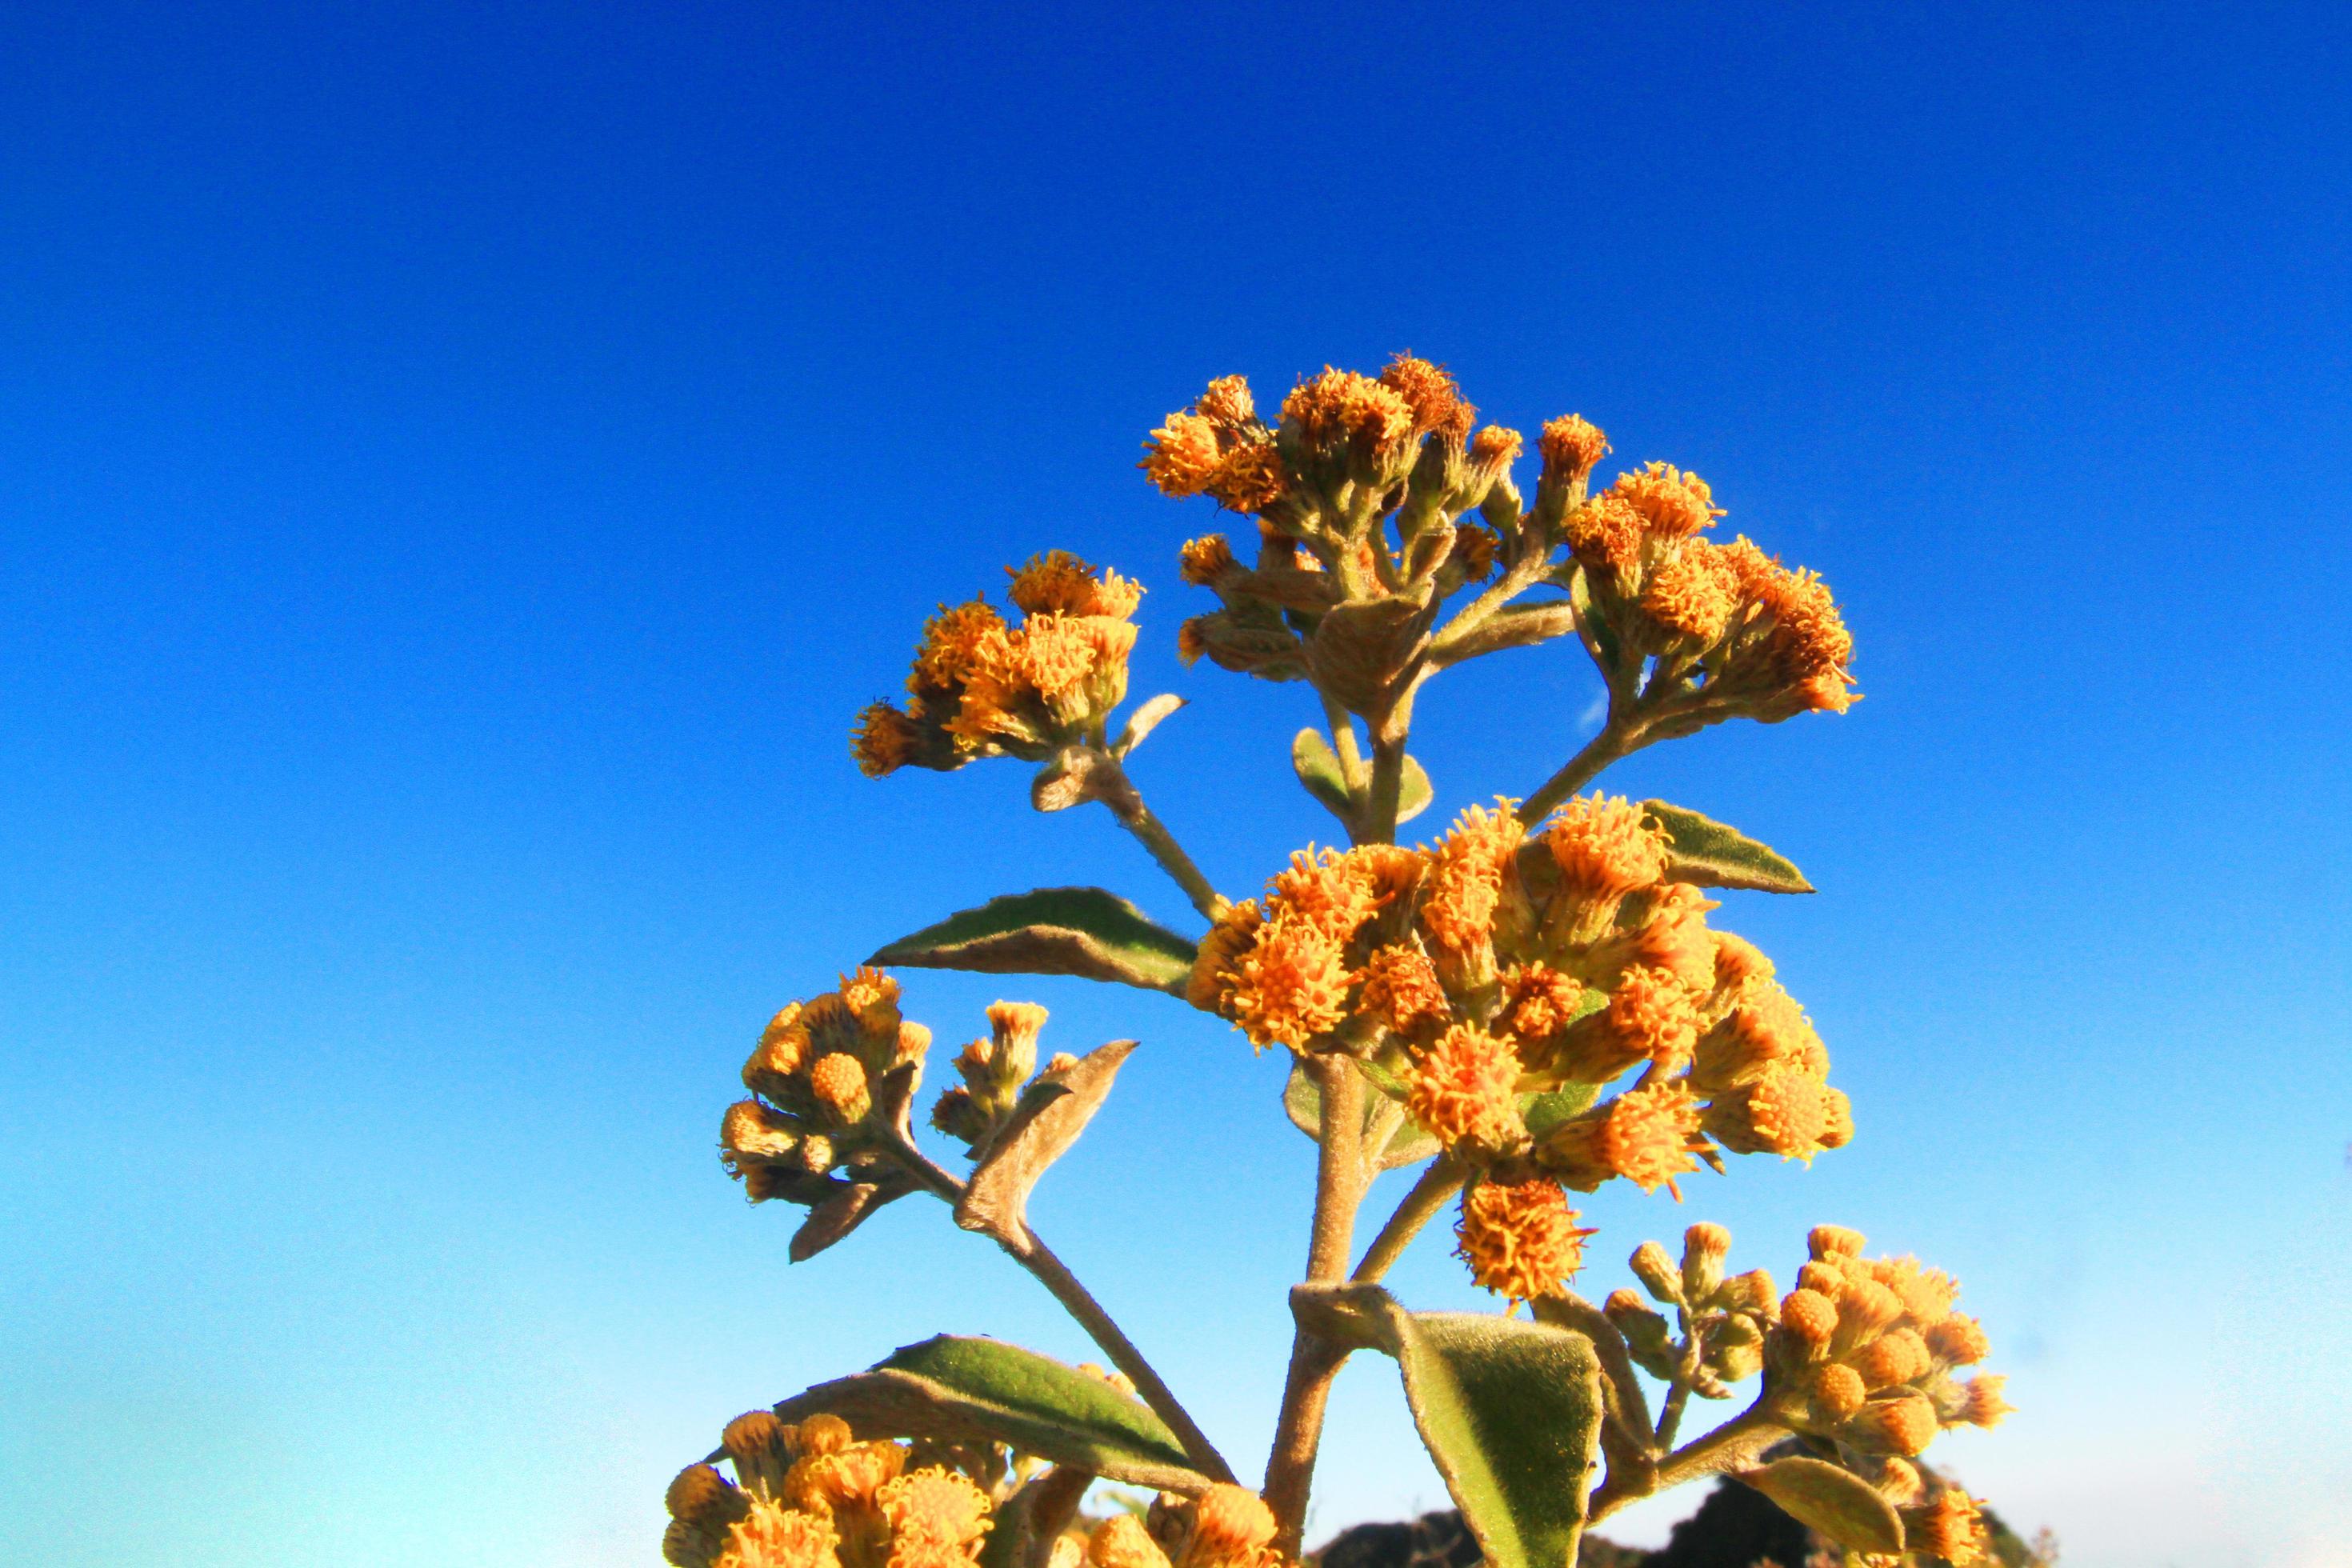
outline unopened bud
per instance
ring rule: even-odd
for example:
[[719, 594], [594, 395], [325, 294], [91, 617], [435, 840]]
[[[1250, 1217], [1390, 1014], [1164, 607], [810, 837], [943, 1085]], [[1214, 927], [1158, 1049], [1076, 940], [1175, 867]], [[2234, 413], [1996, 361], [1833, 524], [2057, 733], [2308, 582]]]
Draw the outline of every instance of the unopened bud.
[[1738, 1383], [1760, 1371], [1763, 1363], [1763, 1333], [1744, 1316], [1731, 1316], [1716, 1326], [1708, 1334], [1705, 1365], [1727, 1383]]
[[1895, 1456], [1884, 1458], [1876, 1488], [1890, 1501], [1899, 1506], [1913, 1501], [1924, 1492], [1925, 1484], [1918, 1469], [1906, 1459]]
[[1675, 1361], [1667, 1321], [1646, 1305], [1635, 1291], [1621, 1289], [1611, 1293], [1604, 1304], [1604, 1313], [1626, 1342], [1630, 1354], [1643, 1369], [1662, 1379], [1672, 1378]]
[[1813, 1289], [1833, 1297], [1844, 1281], [1843, 1274], [1833, 1266], [1817, 1261], [1810, 1261], [1801, 1267], [1796, 1281], [1800, 1288]]
[[919, 1060], [929, 1052], [933, 1035], [928, 1026], [912, 1021], [902, 1021], [898, 1026], [895, 1059], [898, 1065]]
[[1870, 1403], [1845, 1422], [1839, 1436], [1864, 1452], [1911, 1457], [1919, 1454], [1932, 1442], [1939, 1426], [1934, 1406], [1923, 1395], [1907, 1394]]
[[1867, 1398], [1867, 1391], [1862, 1375], [1849, 1365], [1834, 1363], [1821, 1366], [1814, 1372], [1811, 1390], [1811, 1398], [1815, 1410], [1829, 1423], [1841, 1422], [1861, 1409]]
[[1927, 1346], [1916, 1331], [1897, 1328], [1863, 1347], [1853, 1358], [1852, 1363], [1873, 1391], [1912, 1382], [1930, 1372], [1933, 1363]]
[[1955, 1312], [1931, 1325], [1925, 1333], [1927, 1347], [1937, 1359], [1952, 1365], [1971, 1365], [1980, 1362], [1990, 1353], [1990, 1341], [1977, 1320]]
[[1975, 1564], [1991, 1556], [1990, 1534], [1979, 1504], [1958, 1488], [1947, 1487], [1927, 1503], [1901, 1509], [1906, 1542], [1916, 1552], [1958, 1565]]
[[749, 1501], [711, 1466], [699, 1464], [682, 1469], [670, 1484], [666, 1494], [666, 1506], [673, 1518], [717, 1532], [749, 1512]]
[[797, 1426], [796, 1446], [803, 1456], [824, 1457], [845, 1451], [855, 1439], [853, 1432], [846, 1420], [830, 1414], [819, 1414], [809, 1417]]
[[1662, 1303], [1679, 1305], [1683, 1303], [1681, 1272], [1661, 1244], [1653, 1240], [1642, 1243], [1630, 1258], [1631, 1269], [1654, 1300]]
[[1831, 1342], [1839, 1326], [1838, 1309], [1829, 1297], [1812, 1289], [1799, 1288], [1782, 1300], [1780, 1315], [1780, 1326], [1784, 1337], [1799, 1349], [1801, 1361], [1818, 1361], [1826, 1356]]
[[1860, 1233], [1846, 1227], [1825, 1225], [1813, 1227], [1807, 1237], [1811, 1257], [1816, 1259], [1858, 1257], [1866, 1244], [1864, 1237]]
[[1746, 1311], [1767, 1319], [1775, 1313], [1779, 1292], [1769, 1270], [1759, 1268], [1732, 1277], [1724, 1283], [1724, 1302], [1730, 1310]]
[[1142, 1521], [1130, 1514], [1119, 1513], [1112, 1516], [1096, 1528], [1087, 1542], [1087, 1556], [1093, 1568], [1171, 1568], [1167, 1555], [1152, 1539]]
[[1270, 1509], [1257, 1494], [1233, 1483], [1222, 1483], [1213, 1486], [1194, 1502], [1192, 1531], [1180, 1561], [1182, 1568], [1223, 1568], [1255, 1562], [1276, 1533], [1276, 1523]]
[[1903, 1317], [1903, 1301], [1893, 1290], [1876, 1280], [1848, 1280], [1837, 1292], [1838, 1330], [1832, 1348], [1841, 1359], [1871, 1342]]
[[1681, 1279], [1685, 1299], [1696, 1307], [1711, 1302], [1723, 1280], [1723, 1267], [1731, 1241], [1729, 1231], [1718, 1225], [1702, 1222], [1686, 1228], [1681, 1272]]
[[1983, 1374], [1971, 1379], [1964, 1385], [1965, 1397], [1960, 1413], [1960, 1419], [1970, 1425], [1987, 1428], [1997, 1426], [2004, 1416], [2015, 1409], [2002, 1397], [2007, 1377], [1997, 1374]]
[[1025, 1081], [1035, 1069], [1037, 1039], [1048, 1016], [1046, 1008], [1031, 1003], [998, 1001], [986, 1009], [993, 1035], [993, 1065], [998, 1084], [1008, 1089]]

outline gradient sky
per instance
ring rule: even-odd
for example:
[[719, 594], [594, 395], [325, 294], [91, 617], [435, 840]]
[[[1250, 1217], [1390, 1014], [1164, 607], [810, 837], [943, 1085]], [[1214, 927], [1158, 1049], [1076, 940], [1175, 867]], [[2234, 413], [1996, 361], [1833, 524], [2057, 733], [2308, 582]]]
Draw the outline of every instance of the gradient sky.
[[[1823, 1029], [1863, 1133], [1811, 1170], [1749, 1159], [1668, 1199], [1596, 1198], [1596, 1294], [1636, 1241], [1707, 1216], [1733, 1227], [1736, 1266], [1793, 1269], [1807, 1224], [1835, 1219], [1958, 1273], [2021, 1413], [1934, 1453], [2076, 1567], [2351, 1563], [2352, 1382], [2340, 1340], [2352, 1230], [2346, 458], [2352, 447], [2352, 12], [2337, 5], [932, 7], [107, 5], [0, 13], [0, 1558], [47, 1564], [641, 1564], [654, 1561], [661, 1485], [730, 1417], [941, 1328], [1084, 1352], [1030, 1280], [915, 1201], [812, 1265], [785, 1267], [790, 1212], [745, 1206], [714, 1160], [717, 1121], [760, 1023], [891, 937], [1003, 890], [1097, 880], [1192, 930], [1184, 904], [1100, 813], [1031, 814], [1017, 764], [863, 781], [843, 744], [853, 710], [895, 688], [922, 615], [1037, 548], [1070, 547], [1148, 583], [1135, 685], [1194, 699], [1137, 757], [1139, 782], [1227, 890], [1334, 826], [1287, 776], [1303, 693], [1175, 663], [1176, 545], [1216, 519], [1156, 497], [1132, 469], [1141, 434], [1218, 373], [1290, 378], [1409, 348], [1451, 364], [1488, 416], [1524, 429], [1573, 408], [1608, 427], [1620, 458], [1696, 466], [1743, 531], [1830, 578], [1857, 634], [1864, 702], [1846, 717], [1722, 729], [1633, 760], [1607, 783], [1727, 817], [1799, 860], [1820, 897], [1729, 896], [1717, 921], [1760, 941]], [[1308, 1147], [1276, 1113], [1280, 1066], [1174, 1002], [1066, 982], [911, 974], [908, 1010], [955, 1043], [1000, 994], [1047, 1002], [1050, 1046], [1144, 1039], [1108, 1110], [1038, 1197], [1036, 1217], [1245, 1469], [1263, 1457], [1304, 1236]], [[1437, 811], [1533, 787], [1587, 730], [1598, 685], [1571, 646], [1449, 674], [1421, 704]], [[1343, 1378], [1315, 1530], [1440, 1502], [1383, 1363]], [[1414, 1304], [1473, 1304], [1435, 1238], [1394, 1277]], [[1655, 1540], [1692, 1493], [1621, 1532]]]

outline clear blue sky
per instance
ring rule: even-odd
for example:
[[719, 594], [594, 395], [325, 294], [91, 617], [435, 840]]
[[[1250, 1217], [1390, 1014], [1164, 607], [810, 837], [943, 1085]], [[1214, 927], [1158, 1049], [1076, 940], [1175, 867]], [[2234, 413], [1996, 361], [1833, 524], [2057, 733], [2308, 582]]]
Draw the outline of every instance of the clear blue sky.
[[[14, 5], [0, 26], [0, 1557], [51, 1564], [617, 1564], [652, 1562], [661, 1483], [730, 1417], [942, 1327], [1081, 1352], [1031, 1282], [911, 1202], [816, 1264], [785, 1267], [789, 1212], [746, 1208], [714, 1161], [716, 1122], [759, 1023], [888, 938], [1000, 890], [1098, 879], [1177, 921], [1186, 911], [1107, 819], [1030, 814], [1016, 765], [863, 781], [843, 744], [853, 710], [895, 687], [920, 616], [1039, 547], [1071, 547], [1149, 584], [1137, 685], [1194, 698], [1138, 759], [1143, 785], [1230, 890], [1332, 826], [1286, 776], [1300, 694], [1174, 663], [1175, 546], [1213, 519], [1152, 495], [1132, 468], [1141, 433], [1225, 371], [1261, 384], [1408, 348], [1450, 363], [1490, 416], [1523, 428], [1573, 408], [1607, 426], [1622, 458], [1696, 465], [1744, 531], [1827, 574], [1849, 609], [1866, 700], [1846, 718], [1720, 731], [1627, 764], [1609, 783], [1729, 817], [1801, 862], [1822, 896], [1729, 902], [1823, 1026], [1863, 1135], [1809, 1172], [1749, 1161], [1669, 1202], [1597, 1201], [1600, 1289], [1634, 1241], [1708, 1216], [1732, 1225], [1738, 1265], [1792, 1268], [1807, 1223], [1833, 1218], [1958, 1272], [2022, 1414], [1936, 1451], [2025, 1527], [2055, 1526], [2070, 1565], [2340, 1563], [2352, 1394], [2340, 1342], [2348, 1222], [2347, 464], [2352, 447], [2352, 13], [2332, 5], [1001, 7], [497, 5]], [[1144, 1037], [1113, 1105], [1038, 1201], [1039, 1221], [1246, 1466], [1264, 1452], [1302, 1234], [1307, 1146], [1276, 1119], [1277, 1067], [1176, 1004], [1064, 983], [912, 976], [909, 1008], [954, 1043], [997, 994], [1046, 1001], [1055, 1045]], [[1449, 677], [1423, 705], [1440, 812], [1538, 781], [1579, 738], [1595, 684], [1569, 647]], [[1382, 1366], [1347, 1376], [1318, 1527], [1437, 1501]], [[1435, 1244], [1397, 1275], [1416, 1303], [1471, 1299]]]

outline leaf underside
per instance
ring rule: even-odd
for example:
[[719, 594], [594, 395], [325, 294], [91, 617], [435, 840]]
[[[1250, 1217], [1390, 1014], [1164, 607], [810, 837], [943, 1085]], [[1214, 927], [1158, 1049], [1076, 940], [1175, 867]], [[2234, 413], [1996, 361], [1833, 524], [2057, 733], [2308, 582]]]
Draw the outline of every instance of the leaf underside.
[[970, 1179], [953, 1214], [960, 1227], [987, 1234], [1024, 1256], [1034, 1247], [1025, 1224], [1025, 1203], [1030, 1191], [1046, 1169], [1070, 1148], [1108, 1096], [1118, 1069], [1138, 1042], [1124, 1039], [1102, 1046], [1071, 1067], [1045, 1076], [1025, 1093], [1004, 1131], [994, 1140]]
[[[1397, 1123], [1381, 1149], [1364, 1148], [1364, 1157], [1371, 1168], [1382, 1172], [1417, 1163], [1439, 1152], [1440, 1143], [1407, 1116]], [[1294, 1056], [1283, 1099], [1286, 1115], [1308, 1139], [1320, 1142], [1320, 1091], [1313, 1078], [1307, 1073], [1300, 1059]], [[1367, 1132], [1387, 1101], [1383, 1092], [1365, 1096], [1364, 1117]]]
[[1851, 1472], [1816, 1458], [1793, 1456], [1754, 1469], [1735, 1472], [1736, 1478], [1766, 1496], [1793, 1518], [1855, 1552], [1896, 1555], [1905, 1550], [1905, 1532], [1899, 1514], [1881, 1493]]
[[991, 973], [1066, 974], [1182, 994], [1198, 943], [1152, 921], [1132, 904], [1099, 888], [1058, 888], [1001, 897], [890, 943], [867, 960], [877, 965], [951, 969]]
[[1655, 799], [1643, 802], [1642, 806], [1664, 830], [1670, 846], [1668, 879], [1700, 886], [1786, 893], [1811, 893], [1815, 889], [1795, 865], [1771, 848], [1700, 814]]
[[942, 1335], [903, 1348], [870, 1370], [815, 1386], [773, 1408], [788, 1423], [824, 1412], [839, 1415], [862, 1437], [933, 1438], [949, 1442], [1008, 1444], [1017, 1450], [1124, 1483], [1192, 1495], [1213, 1484], [1190, 1461], [1173, 1434], [1140, 1401], [1077, 1369], [1019, 1346], [987, 1339]]
[[1380, 1350], [1399, 1361], [1409, 1405], [1421, 1436], [1491, 1568], [1571, 1568], [1583, 1528], [1601, 1414], [1597, 1360], [1589, 1340], [1571, 1331], [1486, 1314], [1405, 1312], [1387, 1292], [1375, 1287], [1300, 1288], [1293, 1292], [1294, 1309], [1310, 1330], [1337, 1342]]
[[[1344, 824], [1353, 823], [1356, 806], [1339, 759], [1321, 731], [1311, 726], [1302, 729], [1293, 740], [1292, 761], [1300, 782], [1313, 796]], [[1397, 820], [1400, 825], [1420, 815], [1433, 800], [1433, 789], [1422, 764], [1409, 754], [1405, 759], [1401, 781]]]

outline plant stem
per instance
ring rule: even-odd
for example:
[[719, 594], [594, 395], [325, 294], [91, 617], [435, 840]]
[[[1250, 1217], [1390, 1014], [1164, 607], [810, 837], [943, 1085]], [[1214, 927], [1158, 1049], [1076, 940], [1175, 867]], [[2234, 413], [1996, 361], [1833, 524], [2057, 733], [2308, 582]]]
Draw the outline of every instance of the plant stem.
[[1360, 802], [1367, 782], [1365, 764], [1358, 743], [1352, 718], [1341, 705], [1327, 696], [1322, 699], [1322, 704], [1343, 779], [1350, 795]]
[[1605, 1377], [1605, 1393], [1609, 1394], [1610, 1417], [1634, 1447], [1649, 1451], [1658, 1440], [1648, 1412], [1647, 1402], [1622, 1335], [1601, 1310], [1577, 1293], [1564, 1289], [1530, 1304], [1538, 1319], [1579, 1331], [1592, 1342]]
[[1373, 740], [1372, 767], [1368, 795], [1363, 806], [1363, 820], [1355, 837], [1357, 844], [1393, 843], [1400, 807], [1406, 740], [1401, 726], [1392, 741], [1376, 731]]
[[1643, 743], [1639, 724], [1622, 722], [1613, 706], [1608, 721], [1591, 740], [1519, 806], [1517, 814], [1522, 823], [1531, 827], [1539, 823], [1566, 798], [1590, 782], [1612, 763], [1638, 749]]
[[[1166, 1424], [1197, 1467], [1214, 1480], [1233, 1480], [1231, 1468], [1152, 1366], [1108, 1313], [1025, 1222], [1019, 1240], [995, 1236], [1002, 1248], [1048, 1289], [1135, 1386], [1139, 1396]], [[953, 1207], [961, 1197], [967, 1184], [926, 1156], [907, 1138], [893, 1139], [899, 1163], [929, 1190]]]
[[1465, 1173], [1442, 1154], [1426, 1166], [1374, 1238], [1350, 1277], [1351, 1284], [1372, 1284], [1381, 1279], [1427, 1222], [1439, 1212], [1465, 1183]]
[[1213, 921], [1228, 905], [1159, 818], [1150, 811], [1118, 761], [1104, 752], [1097, 753], [1092, 783], [1095, 795], [1109, 808], [1118, 823], [1146, 847], [1159, 865], [1181, 887], [1198, 911]]
[[1620, 1487], [1614, 1476], [1593, 1492], [1588, 1503], [1588, 1524], [1598, 1523], [1621, 1508], [1645, 1496], [1677, 1486], [1706, 1474], [1738, 1468], [1787, 1432], [1787, 1428], [1766, 1414], [1762, 1399], [1747, 1412], [1668, 1457], [1643, 1487]]
[[[1307, 1069], [1317, 1080], [1321, 1108], [1317, 1194], [1307, 1274], [1308, 1283], [1335, 1283], [1345, 1278], [1355, 1215], [1364, 1181], [1360, 1147], [1365, 1086], [1351, 1059], [1335, 1056], [1310, 1057]], [[1262, 1493], [1278, 1523], [1275, 1545], [1287, 1556], [1297, 1557], [1302, 1542], [1307, 1503], [1331, 1384], [1348, 1352], [1300, 1330], [1297, 1330], [1276, 1432]]]

